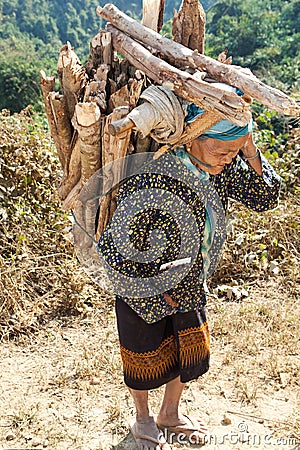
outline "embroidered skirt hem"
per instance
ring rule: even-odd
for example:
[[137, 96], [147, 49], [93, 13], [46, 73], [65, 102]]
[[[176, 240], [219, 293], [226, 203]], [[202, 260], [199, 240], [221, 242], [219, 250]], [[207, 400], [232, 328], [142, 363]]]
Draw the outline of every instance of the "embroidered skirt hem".
[[156, 323], [148, 324], [119, 297], [116, 298], [116, 309], [121, 355], [123, 366], [125, 384], [132, 389], [147, 390], [156, 388], [179, 376], [182, 383], [196, 379], [209, 370], [210, 339], [205, 309], [171, 315], [164, 318]]

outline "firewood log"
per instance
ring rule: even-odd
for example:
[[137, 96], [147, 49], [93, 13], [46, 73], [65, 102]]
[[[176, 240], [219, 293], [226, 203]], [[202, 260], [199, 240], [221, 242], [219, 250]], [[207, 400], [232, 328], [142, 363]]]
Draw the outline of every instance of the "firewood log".
[[[115, 211], [116, 205], [117, 186], [122, 176], [122, 164], [116, 165], [112, 165], [113, 161], [126, 156], [131, 132], [131, 128], [117, 137], [112, 136], [109, 130], [109, 126], [112, 121], [119, 120], [127, 115], [129, 111], [129, 106], [120, 106], [113, 111], [109, 116], [106, 116], [101, 135], [102, 137], [102, 165], [104, 178], [103, 181], [103, 192], [105, 195], [100, 199], [98, 220], [96, 236], [99, 237], [102, 233]], [[112, 186], [114, 189], [111, 193], [107, 194], [111, 189]]]
[[159, 32], [161, 29], [163, 24], [164, 8], [164, 0], [143, 0], [143, 11], [142, 24], [147, 27]]
[[72, 130], [68, 114], [68, 111], [65, 97], [64, 96], [54, 92], [51, 92], [48, 97], [48, 100], [55, 119], [55, 134], [57, 134], [57, 141], [56, 145], [58, 156], [64, 172], [64, 176], [68, 178], [69, 170], [69, 166], [72, 149], [71, 146], [72, 134]]
[[248, 105], [243, 99], [233, 92], [224, 91], [200, 79], [195, 75], [191, 75], [174, 67], [157, 57], [153, 55], [145, 48], [137, 42], [115, 28], [109, 25], [109, 29], [112, 34], [114, 48], [117, 50], [136, 67], [144, 71], [148, 77], [157, 83], [165, 86], [172, 90], [178, 95], [200, 106], [206, 110], [212, 110], [227, 118], [237, 125], [243, 125], [248, 124], [251, 116]]
[[86, 70], [81, 64], [76, 54], [73, 50], [69, 42], [61, 48], [57, 68], [60, 81], [61, 88], [66, 99], [67, 104], [69, 113], [70, 120], [72, 119], [75, 110], [75, 106], [78, 101], [80, 95], [86, 83], [86, 79], [85, 74]]
[[205, 27], [206, 17], [205, 12], [199, 0], [182, 0], [182, 2], [178, 13], [175, 11], [172, 23], [172, 37], [173, 41], [177, 42], [193, 50], [197, 49], [200, 53], [204, 53], [205, 31]]
[[254, 98], [267, 107], [278, 112], [289, 115], [299, 115], [299, 108], [296, 102], [286, 94], [279, 90], [266, 85], [253, 75], [251, 77], [243, 71], [237, 69], [229, 64], [225, 64], [201, 54], [169, 39], [164, 37], [152, 30], [143, 26], [122, 12], [112, 4], [107, 4], [103, 7], [97, 7], [97, 14], [128, 35], [144, 44], [157, 50], [166, 58], [176, 62], [180, 67], [185, 66], [198, 69], [206, 72], [216, 80], [236, 87], [240, 89], [245, 93]]
[[89, 103], [78, 103], [75, 108], [75, 113], [72, 122], [74, 127], [77, 131], [80, 145], [81, 165], [81, 180], [83, 186], [100, 167], [101, 153], [101, 149], [100, 145], [101, 141], [100, 132], [100, 110], [96, 103], [91, 102]]
[[[62, 200], [65, 200], [70, 193], [80, 181], [81, 175], [81, 162], [80, 147], [80, 143], [78, 139], [77, 132], [74, 132], [72, 141], [75, 143], [70, 156], [70, 160], [68, 168], [68, 175], [63, 177], [61, 184], [58, 190], [58, 194]], [[67, 206], [68, 202], [66, 202], [63, 209], [68, 209]], [[81, 187], [81, 183], [77, 187], [78, 192]]]
[[[69, 114], [65, 109], [65, 102], [61, 102], [63, 105], [63, 109], [59, 108], [59, 111], [55, 111], [56, 107], [51, 100], [52, 97], [56, 95], [55, 90], [55, 76], [49, 76], [47, 77], [44, 71], [40, 71], [42, 92], [45, 108], [47, 118], [51, 135], [55, 145], [62, 168], [66, 177], [68, 169], [65, 153], [62, 149], [61, 137], [58, 128], [61, 128], [61, 119], [66, 127], [66, 133], [69, 137], [69, 132], [71, 133], [69, 122], [64, 120], [65, 113]], [[68, 139], [69, 143], [70, 145], [70, 139]]]

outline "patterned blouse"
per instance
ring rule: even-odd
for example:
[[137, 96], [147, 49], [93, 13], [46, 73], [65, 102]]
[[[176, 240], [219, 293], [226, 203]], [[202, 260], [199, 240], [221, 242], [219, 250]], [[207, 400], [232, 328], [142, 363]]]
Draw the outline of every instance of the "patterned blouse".
[[[157, 161], [154, 172], [146, 169], [126, 180], [119, 189], [118, 198], [118, 213], [107, 227], [98, 243], [98, 251], [105, 262], [113, 269], [112, 284], [118, 284], [118, 275], [124, 275], [130, 280], [142, 280], [134, 290], [131, 285], [129, 290], [116, 289], [115, 293], [119, 296], [148, 323], [154, 323], [167, 315], [201, 309], [206, 303], [203, 273], [205, 253], [203, 246], [207, 221], [207, 202], [196, 193], [194, 188], [200, 182], [196, 172], [188, 169], [182, 158], [168, 155], [166, 159], [162, 156]], [[229, 198], [239, 201], [247, 207], [259, 212], [271, 209], [277, 206], [281, 180], [267, 160], [261, 154], [262, 168], [262, 176], [258, 175], [251, 166], [238, 155], [226, 166], [220, 174], [209, 176], [209, 180], [206, 184], [206, 197], [211, 197], [210, 204], [214, 204], [215, 192], [217, 192], [224, 218], [227, 210]], [[163, 276], [162, 265], [189, 256], [195, 243], [190, 233], [182, 239], [182, 229], [187, 229], [194, 220], [200, 233], [196, 238], [198, 251], [194, 252], [185, 275], [180, 278], [170, 270], [165, 271], [166, 290], [156, 289], [156, 275]], [[125, 230], [119, 226], [120, 218], [126, 223], [130, 241], [139, 255], [151, 250], [155, 256], [143, 262], [135, 255], [131, 257], [125, 256], [112, 235], [121, 237]], [[221, 216], [215, 220], [213, 240], [215, 251], [210, 254], [209, 263], [212, 274], [218, 263], [224, 240], [225, 226]], [[147, 192], [147, 206], [143, 208], [138, 207], [134, 216], [128, 219], [127, 199], [134, 199], [138, 192]], [[161, 230], [166, 238], [163, 250], [155, 253], [155, 246], [161, 247], [160, 235], [156, 234], [156, 239], [150, 239], [154, 230], [157, 234]], [[174, 167], [180, 173], [187, 174], [189, 182], [167, 175], [174, 173]], [[171, 194], [180, 200], [176, 211], [176, 218], [172, 213]], [[153, 295], [149, 294], [142, 281], [153, 279]], [[162, 195], [162, 208], [156, 206], [159, 195]], [[165, 300], [163, 292], [169, 293], [173, 302]]]

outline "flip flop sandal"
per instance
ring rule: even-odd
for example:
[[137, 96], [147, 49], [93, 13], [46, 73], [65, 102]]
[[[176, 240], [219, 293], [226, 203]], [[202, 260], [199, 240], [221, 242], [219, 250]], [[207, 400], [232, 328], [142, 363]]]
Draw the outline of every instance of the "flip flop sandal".
[[135, 427], [135, 421], [134, 424], [130, 425], [130, 429], [133, 437], [135, 441], [137, 446], [139, 449], [142, 448], [138, 441], [139, 440], [144, 440], [148, 441], [157, 445], [162, 449], [163, 449], [163, 445], [167, 444], [167, 442], [163, 436], [162, 433], [159, 439], [154, 438], [151, 436], [150, 436], [136, 432]]

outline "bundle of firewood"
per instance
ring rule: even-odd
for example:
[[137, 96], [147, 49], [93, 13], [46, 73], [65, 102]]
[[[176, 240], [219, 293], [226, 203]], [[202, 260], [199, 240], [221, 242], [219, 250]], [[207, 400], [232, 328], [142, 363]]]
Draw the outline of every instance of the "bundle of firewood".
[[[299, 110], [296, 103], [282, 92], [263, 83], [248, 70], [231, 64], [231, 60], [224, 52], [215, 60], [204, 55], [205, 23], [205, 14], [199, 0], [183, 0], [179, 12], [175, 12], [172, 27], [173, 40], [163, 37], [159, 34], [163, 21], [163, 0], [144, 0], [142, 24], [137, 22], [110, 4], [97, 8], [97, 14], [109, 22], [91, 41], [89, 58], [85, 65], [81, 64], [69, 42], [63, 46], [58, 57], [58, 74], [61, 93], [55, 91], [55, 77], [41, 72], [43, 97], [51, 134], [56, 147], [63, 172], [59, 193], [64, 209], [73, 209], [79, 194], [83, 187], [95, 172], [109, 163], [130, 154], [148, 151], [158, 151], [159, 155], [166, 147], [161, 148], [162, 141], [156, 141], [152, 132], [159, 120], [155, 110], [155, 103], [141, 100], [148, 87], [159, 86], [175, 95], [181, 103], [194, 103], [207, 111], [189, 126], [183, 124], [175, 139], [169, 139], [168, 144], [174, 146], [189, 142], [223, 118], [239, 125], [247, 124], [251, 116], [250, 106], [252, 97], [271, 109], [287, 115], [299, 115]], [[99, 206], [98, 237], [116, 209], [116, 189], [102, 198]], [[139, 131], [137, 117], [147, 116], [148, 130]], [[217, 82], [233, 86], [244, 92], [242, 96], [224, 89]]]

